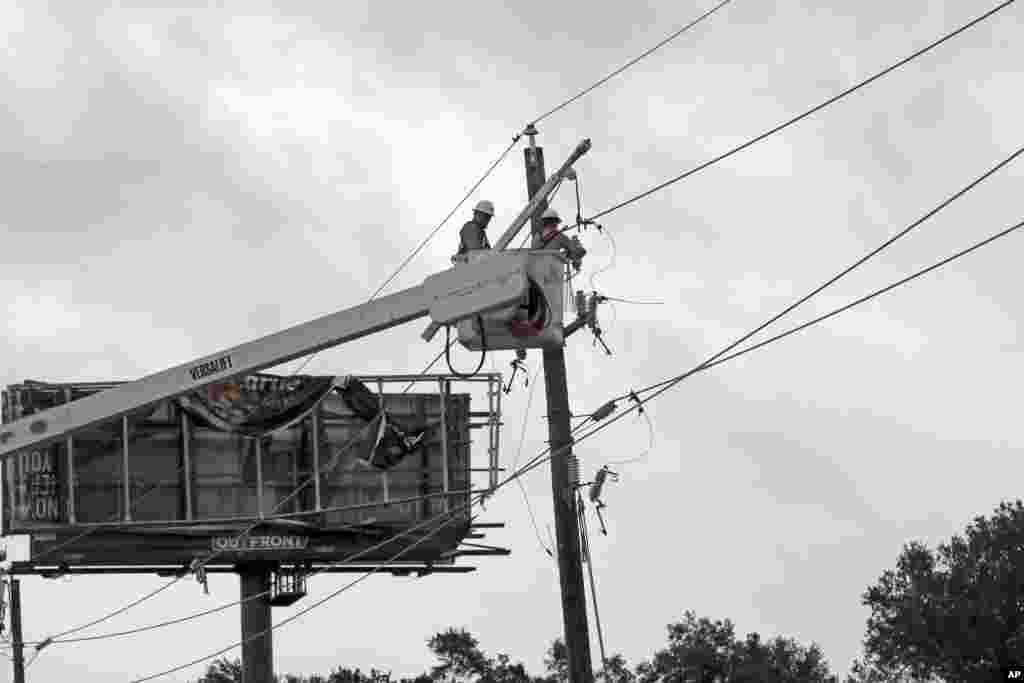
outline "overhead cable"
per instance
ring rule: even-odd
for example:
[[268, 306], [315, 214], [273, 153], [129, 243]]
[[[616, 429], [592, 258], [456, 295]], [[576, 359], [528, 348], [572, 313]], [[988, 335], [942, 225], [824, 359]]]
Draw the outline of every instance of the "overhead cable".
[[[689, 377], [768, 345], [815, 325], [924, 275], [1010, 234], [1024, 226], [1024, 219], [1006, 229], [909, 276], [884, 287], [821, 316], [731, 354], [697, 366], [690, 370], [636, 392], [641, 393], [653, 392], [625, 410], [578, 437], [574, 437], [574, 443], [581, 442], [640, 408]], [[515, 473], [520, 476], [559, 454], [559, 450], [553, 451], [549, 447]]]
[[700, 23], [711, 16], [731, 2], [731, 0], [724, 0], [717, 5], [668, 36], [652, 47], [573, 96], [534, 119], [530, 125], [535, 125], [561, 110], [570, 104], [578, 100], [639, 62], [657, 50], [692, 29]]
[[[187, 574], [181, 574], [146, 594], [126, 605], [89, 622], [66, 630], [37, 642], [37, 652], [50, 643], [59, 641], [70, 642], [65, 637], [89, 628], [109, 620], [143, 603], [165, 591], [184, 579]], [[355, 436], [343, 445], [336, 454], [333, 465], [328, 469], [328, 474], [337, 463], [340, 455], [357, 443], [359, 439], [365, 436], [365, 431], [369, 429], [369, 424], [359, 430]], [[274, 512], [288, 502], [315, 479], [311, 476], [275, 505]], [[214, 558], [222, 554], [225, 550], [216, 550], [211, 552], [199, 562], [201, 568]], [[266, 520], [258, 520], [238, 534], [238, 539]]]
[[996, 7], [893, 64], [798, 115], [723, 153], [664, 182], [628, 199], [614, 205], [591, 216], [588, 220], [595, 220], [633, 203], [722, 161], [784, 129], [814, 114], [910, 62], [985, 20], [1017, 1], [1007, 0]]
[[[278, 629], [302, 616], [360, 583], [375, 573], [379, 573], [382, 568], [389, 566], [413, 549], [431, 538], [456, 519], [461, 519], [456, 514], [461, 511], [457, 509], [437, 516], [449, 516], [447, 520], [440, 525], [398, 552], [380, 566], [368, 571], [335, 591], [288, 617], [255, 634], [221, 649], [172, 668], [150, 675], [133, 679], [130, 683], [144, 683], [174, 673], [217, 657], [256, 639], [264, 637], [268, 633]], [[478, 500], [469, 502], [468, 508], [473, 506]], [[384, 543], [391, 543], [390, 539]]]
[[[1024, 146], [1022, 146], [917, 219], [847, 267], [752, 330], [746, 333], [707, 359], [701, 365], [707, 364], [724, 355], [825, 290], [909, 233], [959, 199], [1024, 153]], [[672, 380], [667, 380], [636, 391], [641, 394], [658, 388]], [[616, 397], [612, 400], [622, 400], [630, 397], [630, 392]]]

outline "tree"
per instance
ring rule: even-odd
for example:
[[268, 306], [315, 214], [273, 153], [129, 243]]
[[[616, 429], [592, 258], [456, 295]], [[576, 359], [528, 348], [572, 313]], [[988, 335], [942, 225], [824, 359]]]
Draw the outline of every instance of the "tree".
[[992, 680], [998, 669], [1024, 661], [1024, 505], [1018, 500], [1013, 504], [1002, 502], [990, 518], [977, 517], [966, 528], [964, 536], [955, 535], [934, 552], [919, 542], [905, 545], [894, 570], [888, 570], [863, 594], [863, 603], [870, 608], [865, 640], [864, 669], [888, 679], [978, 681]]
[[533, 683], [534, 679], [526, 672], [525, 667], [521, 661], [512, 665], [509, 655], [500, 652], [495, 660], [488, 660], [487, 668], [488, 672], [480, 679], [486, 683]]
[[566, 645], [561, 638], [556, 638], [549, 647], [544, 659], [545, 669], [548, 675], [544, 680], [550, 683], [567, 683], [569, 680], [569, 669], [568, 650]]
[[435, 680], [470, 681], [474, 677], [481, 677], [489, 673], [489, 661], [480, 649], [477, 639], [464, 629], [449, 628], [448, 630], [434, 635], [428, 642], [428, 646], [441, 663], [432, 668], [431, 677]]
[[599, 683], [635, 683], [637, 676], [629, 667], [627, 662], [621, 654], [616, 653], [606, 659], [605, 665], [595, 674], [595, 680]]
[[242, 683], [242, 666], [239, 659], [229, 660], [226, 658], [220, 658], [210, 663], [204, 676], [197, 680], [196, 683]]
[[712, 622], [706, 618], [699, 618], [691, 611], [686, 611], [681, 621], [668, 625], [668, 647], [655, 652], [651, 662], [638, 669], [641, 683], [651, 683], [658, 681], [665, 683], [714, 683], [726, 678], [733, 649], [735, 645], [734, 626], [730, 620]]
[[815, 643], [805, 647], [792, 639], [779, 636], [765, 642], [757, 632], [749, 633], [743, 641], [736, 639], [734, 626], [730, 620], [718, 621], [697, 617], [692, 611], [686, 611], [682, 620], [668, 626], [669, 647], [655, 652], [652, 660], [637, 667], [639, 683], [835, 683], [819, 647]]

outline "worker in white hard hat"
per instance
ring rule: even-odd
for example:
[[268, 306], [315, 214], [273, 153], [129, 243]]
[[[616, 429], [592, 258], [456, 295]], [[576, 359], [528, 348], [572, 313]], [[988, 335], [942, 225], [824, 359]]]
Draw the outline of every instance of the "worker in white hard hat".
[[493, 203], [488, 200], [482, 200], [475, 205], [472, 220], [464, 224], [460, 231], [460, 242], [457, 255], [464, 255], [468, 250], [491, 249], [486, 233], [486, 229], [495, 212]]
[[542, 228], [539, 234], [535, 235], [533, 248], [538, 249], [545, 249], [564, 250], [577, 271], [580, 269], [582, 259], [586, 253], [585, 249], [576, 237], [568, 238], [560, 228], [561, 220], [557, 211], [549, 207], [543, 213], [541, 217]]

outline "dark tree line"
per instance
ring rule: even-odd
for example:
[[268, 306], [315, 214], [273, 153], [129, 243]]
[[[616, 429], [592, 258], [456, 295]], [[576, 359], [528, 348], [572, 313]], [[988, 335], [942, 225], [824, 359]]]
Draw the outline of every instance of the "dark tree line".
[[[886, 571], [862, 596], [862, 603], [870, 609], [862, 654], [842, 683], [979, 683], [1003, 679], [1002, 670], [1024, 664], [1024, 505], [1019, 501], [1001, 504], [990, 517], [976, 517], [961, 534], [933, 550], [918, 542], [905, 544], [894, 569]], [[601, 683], [838, 683], [817, 644], [804, 645], [781, 635], [765, 641], [757, 632], [738, 638], [731, 620], [713, 621], [688, 611], [667, 627], [667, 643], [633, 668], [620, 654], [614, 654], [594, 676]], [[469, 631], [451, 628], [430, 638], [426, 645], [438, 663], [415, 678], [390, 678], [390, 672], [339, 667], [325, 675], [279, 677], [280, 683], [470, 683], [560, 683], [568, 681], [566, 649], [560, 639], [549, 644], [542, 673], [534, 674], [504, 652], [489, 657]], [[242, 681], [239, 662], [224, 659], [214, 662], [196, 683], [236, 683]]]
[[[818, 645], [803, 646], [792, 639], [780, 637], [765, 641], [756, 633], [749, 633], [744, 640], [737, 639], [732, 622], [699, 618], [692, 612], [686, 612], [681, 620], [668, 626], [668, 641], [665, 648], [657, 650], [650, 659], [632, 668], [620, 653], [610, 656], [604, 667], [594, 672], [597, 683], [835, 683]], [[369, 671], [340, 667], [325, 675], [298, 676], [288, 675], [279, 677], [280, 683], [383, 683], [386, 679], [396, 683], [568, 683], [568, 653], [561, 638], [551, 642], [544, 659], [545, 671], [539, 675], [529, 673], [522, 662], [514, 662], [506, 652], [490, 657], [480, 647], [478, 640], [465, 629], [450, 628], [431, 637], [426, 644], [438, 662], [430, 670], [414, 678], [391, 678], [390, 672]], [[241, 683], [241, 667], [237, 660], [220, 659], [214, 662], [196, 683]]]

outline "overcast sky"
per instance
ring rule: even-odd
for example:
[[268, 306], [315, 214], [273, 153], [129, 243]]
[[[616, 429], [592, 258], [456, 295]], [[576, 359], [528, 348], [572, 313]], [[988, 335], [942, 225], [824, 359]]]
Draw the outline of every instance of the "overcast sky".
[[[97, 381], [141, 376], [363, 301], [443, 216], [526, 122], [709, 8], [710, 2], [611, 3], [527, 1], [512, 3], [215, 3], [170, 10], [145, 2], [114, 9], [90, 3], [0, 3], [0, 231], [0, 294], [7, 307], [0, 347], [0, 384], [30, 379]], [[1024, 423], [1019, 417], [1022, 234], [1013, 236], [855, 311], [684, 383], [650, 406], [656, 447], [606, 490], [608, 536], [593, 536], [593, 553], [606, 645], [635, 664], [665, 644], [665, 625], [686, 611], [735, 621], [737, 631], [817, 641], [840, 673], [858, 652], [866, 614], [859, 597], [913, 538], [935, 545], [1022, 490]], [[595, 286], [609, 296], [666, 302], [658, 306], [619, 305], [604, 316], [609, 358], [582, 332], [567, 344], [571, 402], [576, 413], [694, 365], [845, 266], [1018, 148], [1024, 113], [1020, 7], [1013, 6], [952, 42], [780, 135], [603, 220], [618, 244], [617, 257]], [[701, 162], [809, 107], [976, 16], [991, 2], [737, 0], [709, 21], [539, 127], [551, 169], [585, 136], [594, 148], [577, 167], [590, 214]], [[449, 625], [469, 628], [488, 652], [506, 651], [539, 674], [545, 647], [561, 630], [557, 571], [534, 537], [521, 495], [510, 486], [489, 505], [484, 519], [509, 523], [486, 541], [513, 548], [509, 558], [482, 558], [474, 575], [412, 579], [373, 578], [274, 634], [277, 672], [310, 673], [344, 665], [418, 673], [432, 663], [424, 640]], [[1004, 171], [794, 316], [796, 323], [901, 277], [1022, 219], [1020, 164]], [[29, 670], [29, 681], [124, 682], [218, 649], [238, 637], [237, 608], [133, 638], [51, 647]], [[32, 641], [97, 617], [159, 586], [162, 578], [83, 578], [23, 581], [25, 636]], [[318, 373], [416, 372], [436, 353], [413, 324], [317, 355], [306, 370]], [[217, 575], [207, 597], [191, 579], [94, 630], [98, 633], [157, 622], [237, 599], [237, 579]], [[608, 461], [638, 456], [649, 443], [645, 424], [631, 417], [577, 448], [586, 476]], [[496, 235], [526, 200], [518, 147], [475, 197], [497, 203]], [[389, 289], [410, 286], [449, 264], [465, 208]], [[528, 393], [520, 385], [506, 402], [503, 463], [514, 460]], [[541, 525], [551, 521], [550, 482], [545, 467], [524, 479]], [[544, 445], [543, 395], [538, 389], [527, 423], [524, 458]], [[331, 575], [310, 580], [311, 597], [273, 615], [282, 618], [349, 580]], [[590, 232], [585, 276], [611, 262], [609, 242]], [[555, 206], [572, 216], [571, 193], [564, 189]], [[195, 679], [201, 665], [165, 680]], [[455, 361], [470, 368], [475, 355], [461, 351]]]

